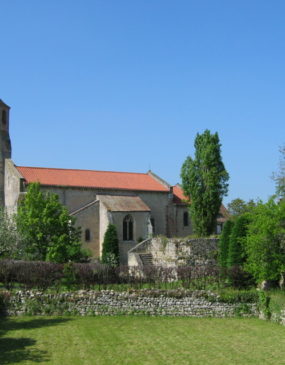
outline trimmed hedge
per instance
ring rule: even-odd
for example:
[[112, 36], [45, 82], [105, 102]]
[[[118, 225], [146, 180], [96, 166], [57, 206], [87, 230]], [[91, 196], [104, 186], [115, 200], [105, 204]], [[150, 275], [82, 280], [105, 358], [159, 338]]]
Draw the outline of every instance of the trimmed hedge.
[[[137, 267], [130, 267], [126, 266], [114, 267], [99, 263], [72, 263], [60, 264], [48, 262], [36, 261], [28, 261], [0, 260], [0, 281], [6, 289], [10, 289], [16, 286], [27, 289], [36, 288], [42, 289], [63, 287], [68, 288], [80, 288], [87, 289], [96, 286], [100, 289], [106, 289], [107, 285], [125, 284], [136, 289], [141, 288], [146, 284], [150, 284], [152, 287], [161, 288], [168, 288], [180, 287], [196, 289], [216, 288], [225, 285], [225, 279], [229, 274], [227, 275], [216, 266], [205, 265], [197, 266], [183, 266], [175, 268], [168, 268], [156, 266], [145, 267], [143, 271]], [[246, 283], [239, 280], [232, 280], [236, 283], [236, 287], [244, 287]], [[232, 276], [237, 276], [243, 278], [239, 269], [237, 273], [231, 272]]]

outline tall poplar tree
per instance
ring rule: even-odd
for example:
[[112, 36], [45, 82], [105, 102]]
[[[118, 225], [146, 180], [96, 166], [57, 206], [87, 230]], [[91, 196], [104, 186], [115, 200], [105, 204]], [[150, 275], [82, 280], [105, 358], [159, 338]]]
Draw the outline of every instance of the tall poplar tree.
[[229, 176], [224, 166], [221, 155], [221, 145], [219, 141], [219, 137], [217, 133], [211, 134], [209, 130], [205, 130], [203, 134], [197, 134], [195, 141], [195, 157], [193, 160], [189, 155], [186, 159], [181, 170], [182, 186], [184, 193], [190, 200], [190, 211], [195, 233], [199, 236], [207, 236], [211, 234], [215, 231], [216, 221], [222, 201], [223, 196], [227, 194], [228, 188], [228, 182]]

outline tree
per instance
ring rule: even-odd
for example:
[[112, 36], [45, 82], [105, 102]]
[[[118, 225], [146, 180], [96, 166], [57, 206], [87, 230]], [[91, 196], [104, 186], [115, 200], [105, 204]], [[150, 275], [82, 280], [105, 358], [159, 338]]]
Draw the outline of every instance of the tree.
[[78, 261], [86, 257], [86, 253], [82, 250], [80, 240], [80, 229], [75, 227], [75, 219], [69, 215], [67, 210], [59, 201], [57, 194], [43, 193], [40, 189], [39, 183], [31, 183], [25, 197], [18, 209], [18, 213], [16, 217], [17, 227], [22, 239], [25, 243], [24, 258], [32, 260], [36, 260], [49, 261], [61, 263], [71, 261]]
[[14, 217], [9, 217], [5, 211], [5, 210], [0, 208], [0, 258], [16, 258], [20, 257], [22, 248], [22, 243], [19, 234], [18, 234]]
[[244, 241], [247, 234], [247, 230], [249, 222], [249, 218], [247, 214], [243, 214], [236, 219], [232, 228], [231, 235], [230, 234], [228, 253], [227, 262], [227, 266], [230, 267], [236, 266], [240, 266], [244, 263], [245, 259], [245, 252]]
[[117, 232], [115, 225], [109, 224], [104, 236], [102, 255], [102, 262], [113, 266], [117, 266], [119, 263], [119, 245], [118, 241]]
[[285, 199], [285, 145], [279, 149], [280, 153], [281, 154], [279, 164], [279, 172], [272, 175], [275, 182], [276, 186], [276, 193], [279, 198], [280, 196], [280, 199]]
[[250, 222], [248, 226], [248, 233], [245, 241], [245, 245], [247, 256], [247, 261], [245, 265], [246, 270], [253, 275], [257, 282], [261, 282], [264, 280], [278, 280], [285, 271], [285, 199], [277, 203], [271, 198], [267, 203], [263, 204], [261, 201], [250, 213]]
[[233, 200], [228, 204], [228, 210], [231, 216], [237, 216], [243, 214], [246, 210], [246, 202], [243, 200], [239, 198], [237, 198]]
[[213, 233], [216, 225], [216, 221], [222, 201], [223, 196], [227, 194], [228, 188], [227, 182], [229, 177], [222, 161], [221, 152], [221, 146], [217, 132], [212, 135], [208, 129], [202, 134], [197, 134], [195, 141], [195, 158], [187, 157], [181, 169], [182, 187], [185, 195], [189, 198], [190, 204], [190, 212], [194, 227], [194, 232], [200, 236], [207, 236]]
[[234, 223], [230, 220], [227, 220], [225, 224], [219, 239], [218, 250], [218, 260], [220, 267], [225, 268], [227, 267], [227, 263], [229, 247], [230, 237]]
[[252, 199], [247, 202], [239, 198], [237, 198], [233, 200], [228, 204], [228, 210], [230, 214], [233, 218], [240, 216], [245, 213], [249, 212], [250, 210], [256, 206], [256, 204], [254, 200], [252, 200]]

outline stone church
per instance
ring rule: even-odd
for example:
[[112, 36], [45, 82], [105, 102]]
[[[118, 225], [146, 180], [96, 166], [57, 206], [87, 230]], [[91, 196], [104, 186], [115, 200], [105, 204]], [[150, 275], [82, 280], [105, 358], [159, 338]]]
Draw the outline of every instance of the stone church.
[[[17, 166], [11, 159], [11, 146], [9, 134], [9, 117], [10, 107], [0, 99], [1, 136], [0, 143], [0, 201], [9, 214], [15, 212], [20, 200], [24, 197], [28, 185], [33, 182], [39, 182], [43, 191], [55, 193], [59, 196], [60, 202], [67, 207], [71, 215], [76, 218], [76, 224], [82, 228], [82, 242], [84, 246], [90, 249], [94, 257], [100, 257], [102, 250], [102, 245], [105, 232], [109, 223], [114, 224], [117, 229], [119, 241], [121, 262], [126, 264], [127, 252], [139, 242], [154, 235], [164, 235], [168, 237], [183, 237], [192, 234], [191, 222], [182, 189], [179, 185], [172, 186], [151, 171], [144, 173], [137, 173], [106, 171], [65, 169], [37, 167]], [[223, 224], [227, 217], [227, 210], [221, 205], [220, 214], [217, 221], [217, 233], [219, 233]]]

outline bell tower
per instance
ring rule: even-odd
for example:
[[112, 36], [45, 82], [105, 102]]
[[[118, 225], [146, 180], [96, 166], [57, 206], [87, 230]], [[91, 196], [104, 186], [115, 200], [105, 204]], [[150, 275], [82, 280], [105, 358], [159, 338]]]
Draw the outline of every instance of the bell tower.
[[4, 207], [5, 201], [4, 202], [5, 171], [5, 159], [11, 159], [11, 145], [9, 133], [9, 117], [10, 107], [6, 104], [0, 99], [0, 206]]

